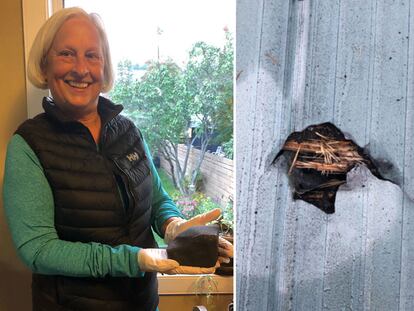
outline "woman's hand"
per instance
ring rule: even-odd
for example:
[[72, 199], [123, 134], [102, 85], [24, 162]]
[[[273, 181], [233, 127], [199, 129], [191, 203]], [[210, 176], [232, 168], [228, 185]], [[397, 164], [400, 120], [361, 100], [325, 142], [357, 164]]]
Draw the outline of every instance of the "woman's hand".
[[221, 216], [221, 210], [217, 208], [212, 210], [212, 211], [197, 215], [190, 219], [189, 220], [185, 220], [181, 218], [176, 218], [171, 221], [166, 227], [164, 235], [164, 240], [167, 244], [173, 240], [174, 240], [177, 235], [191, 227], [196, 226], [201, 226], [205, 225], [210, 222], [217, 219]]
[[[217, 208], [205, 213], [195, 216], [189, 220], [185, 220], [180, 218], [175, 218], [169, 222], [165, 229], [164, 240], [167, 244], [173, 240], [174, 240], [177, 235], [184, 231], [193, 226], [200, 226], [205, 225], [210, 222], [218, 219], [221, 215], [221, 210]], [[223, 238], [219, 237], [218, 246], [219, 262], [226, 262], [226, 263], [230, 261], [229, 257], [233, 258], [233, 245], [229, 242]]]
[[219, 260], [221, 264], [222, 262], [226, 263], [230, 262], [230, 258], [233, 258], [234, 255], [233, 244], [221, 237], [219, 237], [218, 244], [218, 250]]
[[176, 261], [168, 258], [167, 254], [166, 249], [141, 249], [138, 253], [138, 263], [141, 271], [148, 272], [158, 272], [168, 274], [209, 274], [214, 273], [216, 268], [220, 266], [219, 260], [217, 261], [215, 266], [206, 268], [200, 267], [182, 266]]

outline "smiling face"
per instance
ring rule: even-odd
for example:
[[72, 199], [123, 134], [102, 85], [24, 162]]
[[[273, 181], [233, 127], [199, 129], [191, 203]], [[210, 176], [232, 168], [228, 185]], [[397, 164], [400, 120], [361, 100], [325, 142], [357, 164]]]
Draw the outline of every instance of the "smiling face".
[[104, 63], [102, 47], [100, 37], [96, 28], [91, 21], [84, 17], [72, 17], [65, 21], [57, 32], [52, 45], [47, 55], [47, 59], [45, 71], [48, 85], [57, 106], [67, 113], [77, 115], [87, 114], [96, 111], [99, 95], [102, 89], [104, 76]]

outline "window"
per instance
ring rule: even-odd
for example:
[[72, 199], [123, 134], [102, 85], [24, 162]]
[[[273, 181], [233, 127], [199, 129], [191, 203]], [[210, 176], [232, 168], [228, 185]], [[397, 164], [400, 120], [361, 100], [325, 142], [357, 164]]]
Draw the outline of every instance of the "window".
[[[156, 159], [160, 158], [160, 164], [172, 178], [179, 194], [170, 193], [188, 218], [217, 206], [228, 210], [232, 208], [232, 177], [219, 177], [227, 174], [230, 164], [212, 157], [211, 161], [217, 172], [204, 168], [207, 151], [216, 156], [232, 157], [233, 109], [233, 49], [232, 34], [234, 30], [234, 1], [210, 0], [177, 0], [173, 1], [159, 0], [134, 1], [124, 0], [115, 2], [94, 0], [64, 0], [65, 7], [80, 6], [88, 12], [96, 12], [101, 16], [105, 26], [111, 48], [113, 66], [117, 75], [114, 88], [107, 96], [116, 103], [124, 105], [123, 113], [132, 119], [142, 131], [147, 142]], [[202, 204], [198, 204], [200, 200], [192, 194], [203, 187]], [[179, 160], [173, 154], [179, 149]], [[188, 163], [182, 159], [190, 157]], [[227, 213], [230, 219], [233, 213]]]
[[[140, 79], [148, 67], [148, 61], [168, 62], [170, 58], [180, 69], [185, 67], [188, 54], [194, 43], [198, 41], [203, 41], [221, 48], [225, 43], [225, 31], [234, 33], [235, 25], [235, 1], [226, 0], [202, 1], [189, 0], [165, 1], [102, 1], [84, 0], [80, 1], [70, 0], [24, 0], [23, 4], [26, 59], [34, 37], [42, 24], [49, 16], [62, 7], [79, 6], [90, 12], [97, 12], [102, 18], [110, 41], [113, 65], [119, 77], [118, 64], [127, 60], [131, 62], [133, 73], [133, 78]], [[188, 276], [184, 278], [164, 276], [160, 281], [160, 294], [167, 294], [172, 293], [195, 292], [194, 288], [189, 290], [189, 284], [196, 281], [198, 277]], [[48, 95], [48, 91], [40, 91], [27, 82], [28, 117], [32, 117], [42, 111], [41, 105], [42, 97]], [[221, 280], [218, 293], [232, 293], [232, 282]], [[200, 27], [208, 21], [217, 21], [217, 26]], [[227, 12], [227, 20], [223, 16], [223, 12]], [[201, 14], [191, 14], [192, 10]], [[171, 280], [175, 284], [171, 290]], [[163, 279], [167, 279], [165, 284], [163, 288]], [[184, 280], [182, 284], [175, 281]]]

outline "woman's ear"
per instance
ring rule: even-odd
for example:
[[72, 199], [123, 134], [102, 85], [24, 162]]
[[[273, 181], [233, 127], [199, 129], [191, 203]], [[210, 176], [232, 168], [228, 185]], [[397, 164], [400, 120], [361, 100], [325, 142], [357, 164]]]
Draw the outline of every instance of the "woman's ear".
[[42, 59], [41, 66], [41, 71], [43, 78], [45, 84], [47, 84], [48, 80], [47, 82], [47, 69], [46, 71], [47, 65], [47, 61], [46, 59]]
[[46, 77], [47, 65], [48, 63], [47, 58], [47, 54], [45, 54], [42, 58], [41, 60], [40, 67], [41, 70], [43, 75]]

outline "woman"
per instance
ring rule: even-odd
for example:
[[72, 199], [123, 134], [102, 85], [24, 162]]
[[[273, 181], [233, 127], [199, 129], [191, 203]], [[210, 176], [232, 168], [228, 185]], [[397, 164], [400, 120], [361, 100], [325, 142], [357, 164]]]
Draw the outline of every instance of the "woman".
[[[98, 17], [75, 7], [59, 11], [48, 20], [39, 31], [30, 53], [28, 64], [29, 79], [37, 87], [50, 90], [52, 97], [44, 98], [43, 105], [45, 112], [25, 122], [19, 127], [8, 146], [4, 184], [4, 204], [8, 221], [19, 256], [33, 271], [32, 293], [34, 310], [156, 310], [158, 303], [156, 273], [212, 273], [215, 268], [184, 267], [167, 258], [166, 251], [157, 247], [151, 227], [168, 242], [188, 227], [205, 224], [220, 217], [220, 210], [215, 210], [186, 221], [163, 189], [147, 148], [140, 133], [130, 120], [120, 115], [121, 107], [98, 95], [111, 90], [113, 77], [107, 38]], [[232, 254], [232, 246], [220, 239], [219, 254], [224, 261]]]

